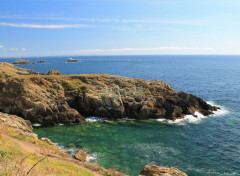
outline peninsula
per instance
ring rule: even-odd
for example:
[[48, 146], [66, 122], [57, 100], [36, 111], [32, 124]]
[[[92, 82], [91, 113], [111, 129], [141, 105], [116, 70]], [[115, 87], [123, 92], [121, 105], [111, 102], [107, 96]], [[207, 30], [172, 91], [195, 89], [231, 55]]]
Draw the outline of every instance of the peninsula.
[[131, 78], [102, 74], [63, 75], [56, 71], [46, 75], [29, 70], [16, 67], [8, 63], [0, 63], [0, 111], [11, 114], [17, 115], [31, 122], [47, 126], [56, 125], [60, 123], [65, 124], [83, 123], [86, 117], [91, 116], [105, 117], [113, 119], [123, 118], [142, 119], [155, 119], [162, 118], [174, 120], [184, 118], [185, 115], [191, 115], [195, 116], [196, 111], [206, 116], [211, 114], [219, 108], [208, 104], [200, 98], [184, 92], [176, 92], [173, 88], [162, 81], [148, 81], [138, 78]]

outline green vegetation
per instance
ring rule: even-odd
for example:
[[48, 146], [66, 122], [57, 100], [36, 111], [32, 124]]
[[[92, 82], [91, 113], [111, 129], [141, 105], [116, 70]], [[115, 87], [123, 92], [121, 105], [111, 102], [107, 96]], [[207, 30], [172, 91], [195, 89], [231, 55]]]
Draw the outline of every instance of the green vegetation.
[[72, 79], [70, 80], [69, 78], [68, 80], [64, 80], [62, 83], [62, 85], [64, 88], [65, 89], [68, 91], [75, 90], [79, 88], [82, 84], [82, 82], [78, 79]]
[[78, 95], [81, 96], [85, 97], [87, 89], [85, 86], [80, 86], [82, 87], [78, 88], [78, 93], [79, 91]]

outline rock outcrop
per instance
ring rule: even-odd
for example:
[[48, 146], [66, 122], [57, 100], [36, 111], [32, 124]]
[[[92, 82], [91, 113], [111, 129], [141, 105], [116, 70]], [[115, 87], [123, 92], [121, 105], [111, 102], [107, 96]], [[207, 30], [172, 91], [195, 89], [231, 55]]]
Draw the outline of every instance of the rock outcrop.
[[78, 150], [74, 156], [74, 158], [80, 161], [86, 162], [87, 160], [87, 154], [81, 150]]
[[50, 145], [55, 146], [57, 145], [52, 142], [47, 138], [41, 138], [40, 140], [45, 142]]
[[31, 130], [33, 130], [31, 122], [27, 120], [23, 120], [23, 119], [19, 117], [14, 115], [10, 115], [5, 113], [1, 113], [0, 111], [0, 132], [2, 127], [3, 128], [7, 129], [6, 128], [5, 126], [1, 126], [1, 124], [3, 124], [8, 126], [12, 129], [11, 130], [20, 135], [26, 137], [37, 139], [37, 135]]
[[39, 60], [38, 63], [40, 64], [44, 64], [46, 62], [43, 60]]
[[154, 165], [146, 165], [144, 169], [141, 172], [139, 176], [187, 176], [187, 174], [181, 171], [176, 168], [171, 167], [171, 168], [162, 167]]
[[12, 63], [15, 64], [31, 64], [31, 62], [27, 60], [19, 59], [16, 60]]
[[50, 71], [49, 69], [48, 75], [60, 75], [60, 72], [57, 70], [51, 69]]
[[87, 75], [60, 75], [56, 74], [44, 75], [36, 72], [18, 68], [4, 62], [0, 66], [0, 111], [18, 115], [27, 120], [29, 120], [33, 123], [38, 123], [44, 125], [54, 125], [60, 123], [68, 124], [85, 122], [84, 116], [95, 116], [106, 117], [114, 119], [127, 117], [136, 119], [163, 118], [175, 120], [183, 117], [188, 114], [194, 115], [195, 111], [202, 113], [204, 115], [208, 115], [219, 108], [210, 105], [201, 99], [193, 95], [182, 92], [176, 92], [172, 87], [161, 81], [148, 81], [137, 78], [136, 79], [118, 76], [89, 74]]

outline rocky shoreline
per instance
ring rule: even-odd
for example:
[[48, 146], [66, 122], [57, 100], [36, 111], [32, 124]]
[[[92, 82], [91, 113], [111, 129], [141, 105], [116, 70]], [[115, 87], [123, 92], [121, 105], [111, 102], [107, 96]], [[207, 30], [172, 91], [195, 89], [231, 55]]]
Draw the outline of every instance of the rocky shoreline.
[[191, 115], [195, 116], [196, 111], [206, 116], [211, 114], [219, 108], [208, 104], [198, 97], [184, 92], [176, 92], [172, 87], [161, 81], [156, 80], [152, 81], [148, 81], [138, 78], [130, 78], [118, 76], [99, 74], [63, 75], [56, 71], [51, 71], [46, 75], [29, 70], [16, 67], [8, 63], [0, 63], [0, 111], [5, 113], [14, 114], [32, 122], [47, 126], [56, 125], [60, 123], [65, 124], [81, 123], [85, 121], [85, 117], [92, 116], [104, 117], [113, 119], [126, 118], [126, 117], [139, 120], [144, 119], [157, 119], [162, 118], [174, 120], [184, 118], [185, 115]]
[[[148, 81], [137, 78], [136, 79], [118, 76], [106, 75], [95, 75], [91, 74], [85, 75], [61, 75], [57, 70], [52, 70], [46, 75], [29, 70], [16, 67], [8, 63], [0, 63], [0, 111], [5, 113], [0, 113], [0, 118], [1, 126], [6, 125], [21, 136], [25, 138], [31, 138], [38, 140], [37, 135], [33, 133], [31, 123], [36, 123], [47, 126], [61, 123], [66, 124], [81, 123], [85, 122], [85, 117], [92, 116], [107, 117], [113, 119], [123, 118], [128, 117], [140, 120], [143, 119], [155, 119], [162, 118], [174, 120], [184, 118], [185, 115], [191, 115], [195, 116], [195, 111], [205, 115], [209, 115], [220, 108], [208, 104], [201, 99], [193, 95], [182, 92], [176, 92], [172, 87], [161, 81]], [[140, 174], [141, 176], [166, 175], [178, 175], [187, 176], [176, 168], [168, 168], [157, 166], [147, 165]], [[81, 150], [76, 153], [74, 163], [78, 162], [86, 162], [86, 154]], [[57, 150], [55, 145], [48, 138], [42, 138], [41, 141], [53, 147]], [[58, 151], [62, 157], [69, 158], [69, 156]], [[114, 171], [115, 175], [125, 175], [119, 172]], [[103, 170], [99, 169], [103, 172], [109, 172], [109, 170]]]
[[[31, 122], [23, 119], [15, 115], [11, 115], [4, 113], [0, 113], [0, 170], [0, 174], [7, 175], [15, 175], [20, 174], [24, 175], [28, 174], [27, 171], [33, 167], [25, 162], [23, 166], [23, 161], [36, 162], [36, 166], [29, 175], [36, 175], [36, 173], [40, 173], [44, 175], [84, 175], [109, 176], [107, 175], [116, 176], [125, 176], [126, 174], [117, 171], [113, 169], [107, 169], [103, 168], [96, 164], [86, 162], [87, 154], [80, 150], [77, 151], [74, 158], [70, 157], [67, 153], [61, 150], [53, 143], [49, 139], [45, 138], [38, 139], [37, 134], [33, 133], [32, 129], [33, 130]], [[176, 168], [168, 168], [159, 166], [151, 165], [146, 165], [144, 169], [141, 172], [139, 176], [188, 176], [183, 172], [182, 172]], [[43, 158], [47, 158], [48, 161], [44, 163], [38, 165], [38, 161], [42, 161]], [[21, 153], [21, 155], [17, 154], [11, 151], [17, 151]], [[22, 162], [20, 165], [17, 164], [18, 160]], [[29, 157], [33, 154], [33, 158]], [[8, 161], [5, 157], [9, 158]]]

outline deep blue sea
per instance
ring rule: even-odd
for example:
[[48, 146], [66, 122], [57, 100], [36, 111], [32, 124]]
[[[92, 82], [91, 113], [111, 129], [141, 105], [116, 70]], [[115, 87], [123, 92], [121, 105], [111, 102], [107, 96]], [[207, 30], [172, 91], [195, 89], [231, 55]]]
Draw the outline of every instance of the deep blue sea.
[[[34, 131], [41, 137], [48, 137], [54, 142], [66, 149], [75, 149], [80, 148], [86, 151], [89, 155], [90, 162], [96, 162], [107, 168], [113, 168], [126, 173], [131, 176], [137, 175], [146, 164], [153, 164], [170, 167], [172, 166], [177, 167], [191, 176], [240, 176], [240, 56], [82, 56], [72, 58], [82, 60], [78, 63], [65, 63], [68, 57], [56, 57], [26, 58], [33, 62], [40, 60], [45, 60], [47, 64], [23, 65], [17, 65], [20, 67], [32, 69], [36, 71], [46, 73], [51, 69], [57, 69], [62, 74], [103, 73], [125, 76], [135, 78], [137, 77], [149, 80], [154, 80], [156, 79], [164, 81], [171, 85], [176, 91], [184, 91], [198, 96], [209, 102], [217, 105], [221, 107], [221, 111], [214, 115], [209, 117], [198, 119], [188, 118], [184, 121], [178, 123], [162, 122], [150, 120], [144, 121], [110, 121], [106, 122], [102, 121], [90, 122], [81, 125], [67, 126], [61, 126], [45, 128], [36, 128]], [[15, 59], [0, 59], [0, 61], [4, 61], [12, 63]]]

